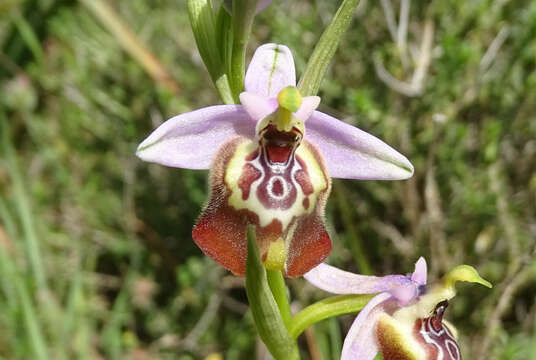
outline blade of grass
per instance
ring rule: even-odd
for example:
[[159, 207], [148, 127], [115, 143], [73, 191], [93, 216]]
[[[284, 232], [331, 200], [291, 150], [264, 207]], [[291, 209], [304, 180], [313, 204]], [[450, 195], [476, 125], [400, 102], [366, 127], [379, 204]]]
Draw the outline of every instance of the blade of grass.
[[356, 8], [360, 0], [344, 0], [334, 16], [331, 22], [322, 35], [315, 48], [307, 64], [307, 66], [298, 84], [301, 94], [304, 96], [316, 95], [329, 64], [336, 50], [343, 35], [348, 28]]
[[41, 63], [44, 57], [43, 54], [43, 50], [39, 41], [39, 40], [32, 27], [25, 18], [21, 15], [19, 11], [13, 11], [13, 16], [12, 20], [20, 35], [22, 39], [35, 58], [37, 62]]
[[[29, 343], [30, 350], [33, 359], [43, 360], [48, 359], [46, 343], [41, 329], [37, 315], [37, 310], [32, 302], [30, 294], [23, 277], [17, 270], [15, 265], [12, 261], [12, 257], [7, 254], [4, 246], [0, 246], [0, 263], [2, 264], [0, 268], [0, 274], [3, 279], [9, 279], [14, 288], [15, 298], [10, 300], [17, 304], [11, 316], [18, 317], [19, 312], [22, 316], [22, 323], [26, 334], [23, 339], [27, 338]], [[11, 217], [3, 201], [0, 198], [0, 218], [2, 222]], [[13, 322], [18, 324], [18, 321]]]
[[129, 53], [147, 72], [154, 80], [158, 84], [165, 88], [173, 94], [177, 94], [180, 89], [176, 81], [156, 57], [136, 36], [123, 20], [119, 16], [112, 7], [102, 0], [80, 0], [108, 30], [118, 41], [125, 51]]
[[13, 194], [17, 211], [17, 216], [21, 222], [24, 236], [25, 248], [36, 284], [39, 291], [43, 294], [49, 293], [46, 278], [46, 272], [42, 262], [42, 256], [31, 209], [26, 189], [15, 157], [14, 150], [8, 136], [7, 122], [3, 121], [4, 119], [3, 114], [0, 114], [0, 124], [2, 136], [1, 141], [2, 149], [4, 156], [6, 168], [11, 177], [12, 183], [14, 189]]

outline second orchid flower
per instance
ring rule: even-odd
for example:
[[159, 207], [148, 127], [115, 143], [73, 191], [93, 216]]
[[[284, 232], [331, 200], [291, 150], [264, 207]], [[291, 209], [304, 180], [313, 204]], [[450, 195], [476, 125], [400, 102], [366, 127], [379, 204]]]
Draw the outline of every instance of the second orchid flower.
[[466, 265], [457, 266], [444, 276], [437, 284], [427, 285], [427, 264], [422, 256], [416, 263], [414, 272], [410, 275], [389, 275], [381, 277], [353, 274], [322, 263], [303, 276], [304, 278], [320, 289], [337, 294], [376, 294], [359, 313], [346, 336], [342, 352], [341, 360], [373, 360], [379, 351], [385, 360], [462, 360], [462, 355], [457, 342], [456, 329], [442, 318], [449, 303], [456, 293], [454, 285], [458, 281], [478, 283], [491, 288], [491, 283], [481, 278], [473, 267]]

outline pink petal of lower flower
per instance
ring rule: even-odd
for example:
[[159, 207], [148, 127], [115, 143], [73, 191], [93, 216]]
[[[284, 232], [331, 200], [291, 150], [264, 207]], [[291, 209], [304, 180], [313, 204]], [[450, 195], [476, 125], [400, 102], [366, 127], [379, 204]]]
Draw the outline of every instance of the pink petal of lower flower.
[[408, 288], [408, 292], [414, 292], [415, 286], [410, 279], [402, 275], [389, 275], [381, 277], [355, 274], [337, 268], [324, 263], [322, 263], [304, 275], [305, 279], [312, 283], [316, 287], [328, 292], [336, 294], [371, 294], [384, 292], [405, 294], [403, 288]]
[[422, 257], [420, 257], [416, 263], [415, 265], [415, 269], [410, 279], [420, 285], [426, 285], [427, 281], [427, 265], [426, 260]]
[[208, 169], [216, 153], [222, 144], [234, 136], [240, 135], [253, 139], [255, 132], [255, 123], [241, 105], [216, 105], [178, 115], [168, 120], [161, 125], [139, 145], [136, 155], [143, 160], [158, 163], [167, 166], [194, 169]]
[[378, 318], [385, 313], [384, 307], [386, 303], [392, 296], [387, 293], [381, 293], [370, 300], [366, 306], [361, 310], [352, 325], [345, 339], [342, 351], [341, 360], [372, 360], [378, 354], [378, 346], [375, 337], [375, 328]]
[[287, 46], [269, 43], [261, 46], [256, 50], [249, 66], [245, 78], [245, 90], [267, 98], [275, 98], [282, 89], [288, 86], [295, 86], [296, 82], [295, 69], [294, 61], [291, 52]]
[[404, 179], [411, 177], [413, 173], [413, 167], [407, 158], [379, 139], [357, 128], [316, 110], [306, 123], [306, 138], [318, 147], [326, 161], [330, 175], [335, 178], [391, 180]]

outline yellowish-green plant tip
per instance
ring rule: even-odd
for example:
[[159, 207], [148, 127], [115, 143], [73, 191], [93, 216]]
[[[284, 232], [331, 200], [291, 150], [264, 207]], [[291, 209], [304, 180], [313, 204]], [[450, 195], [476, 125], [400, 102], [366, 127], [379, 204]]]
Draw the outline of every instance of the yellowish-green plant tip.
[[471, 266], [467, 265], [460, 265], [457, 266], [444, 276], [443, 280], [446, 286], [453, 287], [457, 281], [463, 281], [481, 284], [489, 288], [492, 288], [492, 284], [486, 280], [481, 277], [478, 273], [476, 269]]
[[280, 238], [276, 241], [271, 243], [268, 250], [266, 259], [264, 263], [266, 269], [273, 270], [282, 270], [285, 264], [287, 255], [285, 244], [282, 238]]
[[302, 97], [300, 93], [296, 87], [292, 86], [288, 86], [280, 91], [278, 95], [278, 102], [281, 107], [286, 109], [292, 112], [296, 112], [301, 106], [302, 102]]

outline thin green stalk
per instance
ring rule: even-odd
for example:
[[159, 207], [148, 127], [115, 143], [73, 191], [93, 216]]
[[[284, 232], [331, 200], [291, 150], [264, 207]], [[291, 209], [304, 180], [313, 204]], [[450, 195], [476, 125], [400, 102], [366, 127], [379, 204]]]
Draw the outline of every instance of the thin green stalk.
[[313, 324], [326, 319], [332, 317], [359, 312], [370, 300], [374, 295], [342, 295], [340, 296], [331, 297], [320, 301], [307, 307], [298, 313], [292, 320], [289, 327], [289, 332], [292, 338], [296, 339], [305, 329]]
[[238, 96], [243, 90], [244, 85], [245, 65], [246, 46], [250, 36], [256, 8], [257, 4], [257, 0], [234, 0], [232, 8], [233, 39], [231, 61], [231, 73], [230, 82], [232, 91], [236, 102], [239, 102]]
[[260, 337], [276, 360], [299, 360], [299, 352], [296, 341], [290, 336], [284, 323], [277, 304], [268, 284], [266, 272], [261, 262], [255, 234], [255, 230], [253, 226], [249, 226], [247, 233], [247, 246], [248, 254], [246, 266], [246, 291], [255, 324]]
[[269, 286], [280, 311], [284, 323], [288, 328], [291, 318], [290, 306], [289, 304], [285, 282], [281, 271], [277, 270], [266, 270], [267, 278]]
[[336, 50], [343, 35], [346, 31], [349, 25], [359, 1], [360, 0], [344, 0], [331, 22], [322, 35], [315, 48], [310, 58], [305, 71], [299, 82], [298, 87], [303, 96], [316, 95], [329, 64]]

